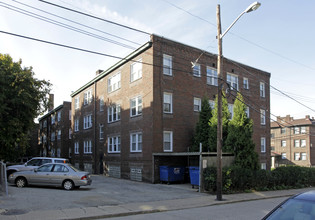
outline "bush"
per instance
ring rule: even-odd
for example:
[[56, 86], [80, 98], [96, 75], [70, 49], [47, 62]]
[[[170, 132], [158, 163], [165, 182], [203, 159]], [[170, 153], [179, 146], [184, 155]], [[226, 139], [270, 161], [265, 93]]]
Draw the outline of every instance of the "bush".
[[[234, 165], [235, 166], [226, 167], [222, 169], [222, 191], [225, 193], [238, 192], [242, 191], [244, 192], [250, 190], [275, 190], [295, 188], [301, 188], [306, 187], [315, 186], [315, 168], [293, 166], [279, 167], [271, 171], [263, 170], [254, 170], [242, 168]], [[204, 181], [205, 189], [211, 192], [215, 192], [217, 187], [216, 186], [217, 171], [216, 167], [209, 167], [204, 170]]]

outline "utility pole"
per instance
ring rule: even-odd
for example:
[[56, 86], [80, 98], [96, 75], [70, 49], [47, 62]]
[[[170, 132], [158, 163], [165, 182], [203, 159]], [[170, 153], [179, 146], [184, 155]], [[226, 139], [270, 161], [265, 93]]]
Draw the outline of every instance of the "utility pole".
[[219, 201], [223, 200], [222, 199], [222, 88], [223, 84], [221, 79], [222, 69], [222, 47], [221, 28], [220, 7], [220, 5], [217, 5], [216, 16], [217, 14], [217, 31], [218, 47], [217, 68], [218, 85], [217, 98], [217, 107], [218, 105], [217, 120], [217, 184], [216, 182], [217, 188], [217, 195], [216, 199]]

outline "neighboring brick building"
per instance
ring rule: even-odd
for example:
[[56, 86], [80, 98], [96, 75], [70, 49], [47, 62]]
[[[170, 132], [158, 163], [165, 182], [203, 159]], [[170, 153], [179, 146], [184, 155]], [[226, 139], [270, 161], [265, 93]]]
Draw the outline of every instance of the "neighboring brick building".
[[[153, 153], [172, 153], [187, 152], [189, 148], [201, 106], [201, 99], [205, 96], [209, 97], [210, 101], [214, 101], [217, 90], [217, 77], [216, 72], [217, 56], [192, 47], [157, 36], [152, 34], [150, 41], [105, 71], [97, 72], [97, 76], [72, 94], [73, 162], [77, 167], [97, 173], [105, 173], [116, 177], [144, 181], [154, 181], [157, 167], [153, 165]], [[249, 108], [249, 116], [254, 120], [254, 140], [262, 168], [270, 168], [270, 129], [269, 114], [270, 106], [269, 73], [226, 59], [224, 59], [223, 74], [224, 80], [240, 91], [253, 108]], [[183, 163], [187, 166], [187, 160], [172, 160], [167, 163]], [[203, 53], [194, 69], [192, 70], [191, 61], [195, 61]], [[228, 100], [230, 104], [234, 102], [235, 88]]]
[[58, 157], [67, 158], [71, 158], [71, 148], [72, 144], [71, 139], [71, 102], [63, 102], [63, 104], [54, 109], [50, 110], [49, 112], [39, 119], [39, 138], [40, 156]]
[[304, 118], [300, 119], [294, 119], [288, 115], [285, 117], [278, 117], [277, 120], [271, 123], [271, 143], [272, 163], [272, 167], [276, 167], [286, 165], [295, 165], [311, 167], [311, 166], [315, 166], [315, 120], [308, 115]]

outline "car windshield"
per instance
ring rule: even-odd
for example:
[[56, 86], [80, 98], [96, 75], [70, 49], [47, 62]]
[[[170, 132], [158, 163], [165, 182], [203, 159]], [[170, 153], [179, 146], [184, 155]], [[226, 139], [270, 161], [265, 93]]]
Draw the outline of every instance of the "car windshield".
[[289, 219], [315, 219], [315, 203], [311, 201], [305, 200], [293, 199], [289, 199], [288, 201], [283, 204], [276, 210], [267, 218], [268, 220]]

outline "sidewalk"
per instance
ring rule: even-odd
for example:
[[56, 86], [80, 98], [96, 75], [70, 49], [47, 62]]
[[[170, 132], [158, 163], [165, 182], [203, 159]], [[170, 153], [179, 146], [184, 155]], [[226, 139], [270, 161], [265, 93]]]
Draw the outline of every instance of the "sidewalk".
[[29, 212], [25, 214], [21, 213], [12, 214], [8, 213], [1, 213], [5, 211], [0, 209], [0, 215], [0, 219], [5, 220], [29, 220], [42, 219], [46, 220], [65, 219], [91, 219], [106, 218], [139, 214], [150, 213], [174, 210], [178, 210], [192, 208], [216, 205], [238, 202], [255, 200], [290, 196], [302, 192], [311, 190], [315, 190], [315, 188], [305, 188], [301, 189], [284, 190], [274, 191], [246, 193], [223, 195], [223, 201], [216, 201], [216, 196], [204, 193], [199, 197], [180, 199], [138, 203], [129, 203], [117, 205], [80, 208], [67, 209], [36, 211]]

